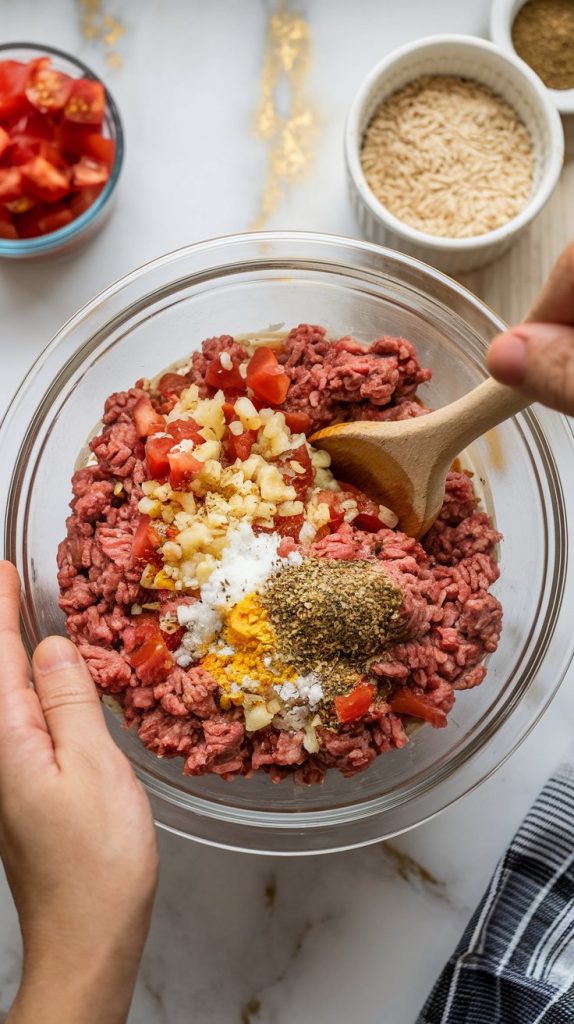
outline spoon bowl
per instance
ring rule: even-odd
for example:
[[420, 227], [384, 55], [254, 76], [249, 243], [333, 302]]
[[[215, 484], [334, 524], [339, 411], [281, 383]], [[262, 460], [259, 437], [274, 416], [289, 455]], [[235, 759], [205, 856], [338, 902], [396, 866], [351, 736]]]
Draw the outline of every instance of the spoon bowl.
[[333, 425], [317, 432], [310, 439], [313, 445], [328, 452], [338, 475], [364, 490], [368, 495], [391, 509], [398, 518], [398, 525], [402, 531], [419, 539], [430, 529], [439, 514], [444, 498], [446, 476], [454, 460], [466, 446], [482, 434], [529, 405], [530, 400], [490, 378], [463, 397], [439, 410], [410, 419], [389, 422], [363, 421]]

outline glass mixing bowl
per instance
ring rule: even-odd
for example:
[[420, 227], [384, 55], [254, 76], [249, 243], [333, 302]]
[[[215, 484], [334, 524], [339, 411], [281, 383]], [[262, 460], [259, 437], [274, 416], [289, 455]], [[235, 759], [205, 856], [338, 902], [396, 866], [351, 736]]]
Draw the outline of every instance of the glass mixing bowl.
[[[384, 333], [404, 335], [415, 343], [423, 363], [433, 368], [433, 382], [423, 390], [426, 402], [437, 407], [460, 396], [485, 378], [485, 344], [503, 325], [478, 299], [438, 272], [406, 256], [347, 239], [298, 233], [262, 233], [214, 240], [172, 253], [130, 274], [97, 297], [68, 322], [36, 362], [8, 410], [0, 430], [0, 479], [6, 499], [3, 532], [6, 556], [16, 563], [23, 579], [23, 631], [29, 651], [44, 635], [64, 630], [57, 602], [56, 547], [65, 532], [71, 477], [79, 451], [100, 418], [106, 396], [178, 360], [210, 335], [242, 333], [308, 321], [324, 325], [335, 337], [348, 333], [367, 341]], [[574, 440], [570, 423], [556, 414], [535, 407], [477, 441], [469, 453], [488, 506], [505, 538], [500, 549], [501, 578], [493, 589], [504, 605], [504, 627], [499, 648], [489, 659], [488, 676], [480, 688], [459, 694], [446, 730], [420, 729], [405, 749], [384, 754], [364, 773], [347, 780], [332, 771], [323, 786], [308, 788], [272, 784], [266, 775], [227, 783], [216, 777], [184, 778], [181, 760], [158, 760], [108, 711], [109, 728], [147, 789], [158, 824], [196, 840], [247, 851], [281, 854], [304, 854], [348, 848], [388, 837], [426, 820], [480, 782], [504, 761], [541, 715], [559, 685], [573, 653], [570, 537], [574, 490]]]

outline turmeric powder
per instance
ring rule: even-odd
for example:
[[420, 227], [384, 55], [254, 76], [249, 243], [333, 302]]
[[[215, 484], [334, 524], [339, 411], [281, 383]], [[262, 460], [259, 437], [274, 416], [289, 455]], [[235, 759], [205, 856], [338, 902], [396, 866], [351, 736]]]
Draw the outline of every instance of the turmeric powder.
[[267, 614], [256, 594], [252, 593], [243, 598], [229, 613], [222, 634], [223, 645], [203, 658], [202, 667], [213, 676], [221, 689], [220, 706], [225, 710], [233, 704], [240, 705], [244, 703], [245, 693], [267, 696], [273, 687], [297, 679], [297, 671], [271, 653], [276, 647], [276, 636]]

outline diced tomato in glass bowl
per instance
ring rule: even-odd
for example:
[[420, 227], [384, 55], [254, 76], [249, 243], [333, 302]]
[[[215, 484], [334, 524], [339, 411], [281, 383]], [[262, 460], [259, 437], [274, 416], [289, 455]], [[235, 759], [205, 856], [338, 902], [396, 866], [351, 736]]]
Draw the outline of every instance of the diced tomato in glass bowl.
[[123, 131], [118, 111], [113, 99], [102, 83], [81, 61], [57, 49], [30, 44], [5, 44], [0, 46], [0, 257], [23, 259], [62, 252], [88, 240], [105, 221], [110, 213], [123, 160]]

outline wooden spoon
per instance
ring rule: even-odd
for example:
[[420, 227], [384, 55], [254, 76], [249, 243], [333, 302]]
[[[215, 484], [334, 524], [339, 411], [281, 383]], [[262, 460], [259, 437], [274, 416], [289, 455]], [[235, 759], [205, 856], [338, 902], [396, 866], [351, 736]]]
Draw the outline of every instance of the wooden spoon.
[[398, 516], [399, 526], [406, 534], [419, 538], [429, 530], [441, 509], [444, 497], [446, 476], [455, 457], [477, 437], [528, 406], [531, 402], [513, 390], [490, 378], [462, 398], [434, 412], [407, 420], [388, 422], [363, 421], [333, 425], [314, 434], [310, 439], [313, 445], [330, 453], [336, 474], [388, 507]]

